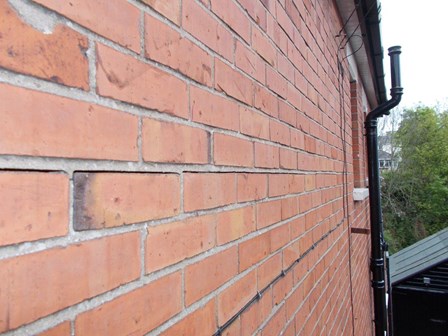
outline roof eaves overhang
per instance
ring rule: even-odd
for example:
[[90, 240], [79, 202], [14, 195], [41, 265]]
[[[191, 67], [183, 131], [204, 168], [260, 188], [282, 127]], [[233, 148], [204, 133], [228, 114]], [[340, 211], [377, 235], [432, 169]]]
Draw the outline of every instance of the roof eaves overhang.
[[383, 54], [383, 49], [381, 41], [380, 24], [380, 8], [379, 1], [375, 0], [336, 0], [344, 25], [345, 35], [350, 38], [348, 42], [352, 51], [360, 78], [366, 93], [369, 104], [372, 109], [387, 100], [386, 89], [384, 79]]

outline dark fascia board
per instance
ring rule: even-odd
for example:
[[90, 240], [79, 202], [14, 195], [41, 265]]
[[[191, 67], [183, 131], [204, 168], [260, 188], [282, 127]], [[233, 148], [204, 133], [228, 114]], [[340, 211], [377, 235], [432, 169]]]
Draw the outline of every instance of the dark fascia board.
[[387, 97], [385, 83], [385, 79], [383, 63], [383, 49], [381, 41], [380, 24], [380, 6], [378, 0], [358, 0], [357, 5], [357, 12], [360, 24], [361, 30], [365, 37], [365, 45], [368, 56], [370, 71], [373, 78], [377, 103], [380, 104], [387, 101]]

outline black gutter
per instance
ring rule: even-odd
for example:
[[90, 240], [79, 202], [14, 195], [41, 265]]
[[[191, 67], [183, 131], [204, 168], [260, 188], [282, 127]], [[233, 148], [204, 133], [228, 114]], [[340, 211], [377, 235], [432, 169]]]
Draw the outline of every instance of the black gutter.
[[385, 272], [384, 253], [386, 248], [383, 233], [383, 224], [382, 217], [378, 154], [377, 123], [377, 119], [389, 114], [391, 109], [399, 104], [403, 91], [401, 85], [399, 56], [401, 52], [401, 47], [397, 46], [389, 48], [389, 55], [391, 59], [391, 78], [392, 82], [391, 95], [391, 99], [381, 104], [368, 114], [366, 118], [365, 125], [367, 140], [370, 205], [371, 237], [371, 248], [372, 252], [371, 257], [372, 283], [374, 298], [375, 336], [383, 336], [387, 330], [387, 316], [385, 282]]

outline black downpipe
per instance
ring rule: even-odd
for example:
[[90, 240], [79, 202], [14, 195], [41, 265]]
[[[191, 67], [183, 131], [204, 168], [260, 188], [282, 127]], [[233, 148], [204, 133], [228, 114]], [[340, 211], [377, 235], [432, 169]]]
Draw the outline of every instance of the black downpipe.
[[388, 49], [391, 62], [391, 78], [392, 83], [391, 94], [391, 99], [380, 105], [368, 114], [366, 118], [365, 125], [367, 140], [370, 205], [371, 235], [371, 260], [372, 282], [374, 300], [375, 336], [384, 336], [387, 329], [387, 316], [385, 282], [385, 272], [384, 253], [385, 243], [383, 235], [383, 227], [380, 190], [379, 165], [378, 158], [377, 121], [378, 118], [389, 114], [391, 109], [399, 104], [404, 89], [401, 86], [399, 57], [401, 50], [401, 46], [395, 46]]

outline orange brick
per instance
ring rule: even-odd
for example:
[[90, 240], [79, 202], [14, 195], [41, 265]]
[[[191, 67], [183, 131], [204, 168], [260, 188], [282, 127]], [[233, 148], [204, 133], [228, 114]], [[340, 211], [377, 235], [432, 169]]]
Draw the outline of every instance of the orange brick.
[[295, 151], [283, 148], [280, 148], [280, 167], [286, 169], [297, 169], [297, 154]]
[[273, 280], [273, 279], [279, 275], [282, 269], [282, 257], [281, 253], [278, 253], [261, 264], [257, 269], [258, 290], [260, 291], [270, 284]]
[[63, 248], [55, 248], [44, 251], [8, 259], [0, 260], [0, 302], [7, 302], [15, 304], [0, 304], [0, 332], [11, 330], [50, 314], [112, 289], [136, 279], [140, 276], [140, 236], [138, 232], [132, 232], [79, 243]]
[[219, 213], [217, 216], [217, 243], [221, 245], [229, 242], [239, 238], [255, 230], [255, 214], [254, 207], [248, 206], [250, 207], [246, 207], [234, 210]]
[[255, 91], [254, 106], [257, 108], [274, 117], [278, 117], [278, 99], [269, 91], [264, 87], [259, 85], [255, 85]]
[[179, 175], [175, 174], [127, 173], [75, 173], [74, 178], [75, 195], [74, 226], [76, 230], [83, 230], [105, 228], [135, 223], [167, 217], [173, 216], [179, 213], [180, 205], [180, 184]]
[[182, 307], [181, 300], [181, 273], [177, 272], [164, 277], [121, 296], [94, 309], [78, 315], [75, 326], [77, 335], [140, 335], [144, 335], [181, 311]]
[[212, 58], [202, 49], [173, 29], [166, 24], [146, 14], [145, 19], [145, 56], [179, 71], [198, 82], [210, 86], [211, 84], [211, 78]]
[[[290, 223], [291, 233], [291, 238], [293, 239], [298, 237], [302, 234], [304, 233], [305, 229], [304, 217], [302, 215], [301, 217], [293, 220], [294, 221], [288, 222]], [[300, 208], [302, 211], [303, 213], [302, 207], [302, 203], [300, 203], [301, 197], [299, 197], [298, 203]]]
[[274, 305], [277, 305], [281, 303], [284, 299], [290, 292], [292, 290], [293, 282], [292, 272], [287, 272], [284, 277], [280, 278], [273, 286], [273, 301]]
[[233, 247], [213, 255], [203, 260], [191, 265], [187, 266], [185, 270], [185, 304], [188, 306], [219, 287], [238, 274], [238, 251], [236, 246]]
[[222, 333], [223, 336], [242, 336], [241, 331], [241, 323], [239, 319], [235, 320], [230, 326], [225, 329]]
[[279, 147], [259, 143], [255, 142], [255, 167], [270, 168], [279, 168]]
[[89, 86], [88, 79], [88, 63], [85, 53], [88, 47], [88, 41], [86, 37], [62, 25], [57, 25], [51, 34], [41, 33], [22, 21], [14, 9], [10, 7], [8, 1], [1, 1], [0, 6], [0, 55], [0, 67], [69, 86], [73, 86], [87, 90]]
[[274, 201], [265, 202], [257, 204], [257, 228], [263, 228], [273, 224], [277, 222], [281, 221], [281, 200], [276, 200]]
[[133, 104], [139, 105], [143, 107], [178, 116], [184, 118], [188, 118], [188, 95], [186, 83], [177, 78], [150, 65], [139, 61], [131, 56], [125, 55], [101, 44], [97, 44], [97, 90], [100, 95], [117, 99]]
[[292, 293], [290, 297], [286, 300], [286, 315], [288, 320], [293, 316], [296, 311], [303, 302], [304, 298], [303, 286], [301, 285], [295, 289]]
[[241, 317], [241, 335], [252, 335], [257, 328], [263, 323], [270, 314], [272, 309], [272, 293], [270, 289], [268, 289], [259, 300], [252, 305]]
[[193, 121], [221, 128], [239, 131], [239, 114], [238, 105], [234, 102], [220, 96], [211, 93], [193, 86], [190, 86], [190, 93], [192, 116]]
[[144, 161], [161, 162], [190, 163], [207, 163], [209, 153], [208, 136], [208, 132], [200, 129], [169, 122], [164, 122], [146, 118], [143, 119], [142, 134], [142, 153]]
[[228, 95], [249, 105], [253, 105], [254, 91], [253, 81], [247, 77], [232, 68], [223, 62], [216, 58], [215, 59], [215, 88], [226, 93]]
[[214, 133], [214, 146], [213, 144], [214, 161], [216, 165], [242, 166], [247, 167], [252, 167], [254, 163], [254, 146], [252, 142], [246, 140], [223, 134], [219, 133]]
[[[92, 31], [136, 52], [140, 52], [140, 33], [139, 29], [140, 15], [140, 10], [128, 2], [124, 2], [119, 0], [98, 0], [93, 2], [82, 0], [71, 0], [70, 2], [54, 0], [35, 0], [39, 3], [50, 9], [55, 11]], [[98, 14], [107, 19], [98, 20]]]
[[279, 335], [286, 323], [285, 308], [284, 304], [271, 319], [267, 324], [262, 331], [261, 336], [266, 336]]
[[276, 251], [281, 248], [285, 246], [290, 240], [290, 232], [289, 225], [287, 224], [282, 224], [282, 225], [270, 231], [269, 230], [271, 245], [271, 251]]
[[270, 139], [269, 130], [269, 118], [262, 114], [246, 108], [240, 105], [240, 125], [241, 133], [254, 137], [268, 140]]
[[66, 321], [42, 333], [38, 334], [38, 336], [71, 336], [71, 329], [70, 322], [68, 321]]
[[272, 68], [273, 67], [267, 66], [266, 69], [266, 79], [267, 87], [281, 97], [286, 99], [287, 97], [287, 93], [288, 83], [286, 79]]
[[235, 174], [229, 173], [186, 173], [184, 176], [184, 211], [192, 211], [212, 208], [229, 204], [236, 202], [236, 187]]
[[289, 146], [290, 144], [290, 128], [286, 125], [276, 121], [272, 120], [270, 120], [270, 135], [271, 141], [281, 143], [281, 144]]
[[269, 174], [269, 196], [272, 197], [290, 194], [293, 194], [301, 192], [304, 190], [304, 175], [290, 174]]
[[236, 4], [232, 1], [228, 1], [224, 2], [220, 0], [211, 0], [211, 7], [213, 12], [222, 20], [229, 25], [229, 27], [245, 40], [247, 43], [250, 39], [250, 20]]
[[215, 245], [215, 215], [190, 218], [183, 221], [179, 221], [148, 228], [148, 234], [146, 240], [146, 252], [145, 256], [146, 266], [146, 272], [149, 273], [173, 264], [198, 254], [211, 248]]
[[0, 118], [2, 122], [0, 126], [0, 154], [6, 154], [59, 157], [121, 160], [132, 161], [138, 161], [137, 141], [138, 129], [138, 119], [128, 114], [91, 104], [3, 84], [0, 84]]
[[180, 8], [180, 4], [179, 0], [141, 0], [145, 3], [177, 25], [180, 25], [180, 19], [181, 15]]
[[222, 325], [243, 307], [256, 294], [257, 288], [257, 279], [255, 270], [254, 270], [236, 282], [231, 286], [218, 295], [218, 324]]
[[190, 314], [182, 320], [166, 331], [161, 334], [161, 336], [207, 336], [211, 335], [215, 332], [217, 328], [215, 316], [215, 300], [210, 300], [205, 306], [197, 310]]
[[237, 174], [237, 194], [238, 202], [244, 202], [248, 201], [257, 200], [267, 197], [267, 175], [263, 174], [252, 174], [247, 173], [243, 174]]
[[269, 233], [264, 233], [239, 244], [239, 250], [240, 262], [239, 266], [240, 272], [244, 271], [251, 266], [257, 263], [263, 259], [268, 256], [271, 250], [270, 244]]
[[193, 0], [184, 0], [182, 4], [182, 25], [184, 29], [210, 48], [228, 60], [233, 61], [233, 47], [234, 39], [229, 31], [206, 11]]
[[258, 27], [252, 26], [252, 48], [263, 58], [267, 61], [270, 65], [275, 66], [277, 62], [277, 55], [275, 49], [267, 37], [263, 33]]
[[41, 239], [66, 235], [68, 231], [69, 197], [69, 183], [68, 176], [64, 174], [56, 174], [32, 172], [10, 172], [4, 171], [0, 173], [0, 246]]
[[266, 80], [265, 71], [265, 62], [258, 55], [253, 52], [242, 43], [237, 40], [235, 50], [235, 65], [244, 72], [256, 80], [264, 84]]

